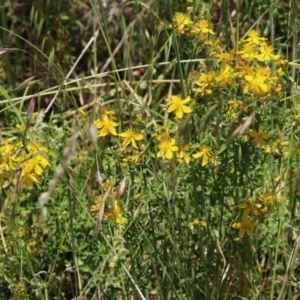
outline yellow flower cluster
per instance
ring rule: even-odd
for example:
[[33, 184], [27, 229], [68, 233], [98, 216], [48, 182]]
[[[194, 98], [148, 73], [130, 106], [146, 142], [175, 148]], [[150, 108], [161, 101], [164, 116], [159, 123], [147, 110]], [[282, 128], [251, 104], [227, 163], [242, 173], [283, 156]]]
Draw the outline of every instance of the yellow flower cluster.
[[92, 215], [97, 216], [103, 207], [103, 214], [107, 219], [111, 221], [115, 221], [119, 224], [123, 225], [127, 223], [129, 221], [123, 216], [122, 212], [122, 208], [120, 206], [119, 202], [120, 195], [112, 188], [110, 188], [111, 184], [110, 180], [106, 180], [105, 182], [101, 184], [101, 189], [103, 190], [103, 194], [97, 197], [95, 204], [91, 205], [90, 211]]
[[[265, 99], [271, 95], [278, 94], [281, 90], [279, 79], [283, 74], [282, 66], [286, 64], [286, 61], [281, 59], [280, 55], [274, 54], [274, 50], [272, 46], [268, 45], [265, 38], [260, 37], [258, 31], [252, 30], [247, 33], [247, 38], [238, 43], [240, 50], [238, 51], [233, 50], [228, 53], [215, 42], [212, 46], [207, 48], [209, 57], [214, 60], [214, 66], [212, 69], [211, 64], [202, 62], [201, 67], [201, 72], [193, 74], [194, 87], [193, 91], [201, 96], [210, 95], [215, 91], [220, 92], [223, 88], [233, 87], [238, 93], [241, 89], [244, 95], [247, 95], [249, 99], [256, 96], [261, 99]], [[270, 64], [277, 65], [277, 72], [272, 72], [270, 68]]]
[[131, 144], [134, 148], [138, 148], [136, 142], [141, 140], [143, 139], [143, 135], [130, 128], [124, 132], [118, 134], [116, 129], [119, 125], [120, 124], [116, 121], [114, 116], [115, 112], [111, 110], [107, 110], [107, 108], [103, 106], [102, 110], [102, 114], [100, 118], [95, 120], [94, 123], [95, 127], [99, 130], [98, 137], [102, 138], [111, 135], [115, 136], [119, 136], [125, 139], [123, 143], [123, 147], [125, 148]]
[[[221, 130], [221, 122], [211, 122], [211, 127], [215, 126], [199, 144], [198, 140], [193, 144], [193, 137], [184, 137], [174, 133], [180, 131], [180, 127], [194, 116], [193, 121], [196, 125], [202, 117], [201, 113], [208, 113], [204, 105], [198, 105], [197, 99], [210, 104], [215, 103], [221, 119], [228, 123], [239, 122], [248, 117], [253, 112], [257, 112], [257, 107], [261, 108], [270, 107], [265, 103], [282, 93], [281, 80], [284, 74], [282, 68], [286, 65], [286, 61], [281, 58], [267, 42], [266, 38], [261, 37], [257, 30], [250, 30], [244, 39], [236, 43], [236, 48], [228, 52], [218, 44], [214, 37], [214, 33], [209, 22], [200, 17], [191, 18], [188, 14], [176, 13], [173, 19], [173, 24], [168, 28], [173, 28], [180, 36], [185, 35], [200, 43], [200, 47], [208, 57], [200, 63], [199, 69], [190, 73], [183, 95], [170, 95], [163, 106], [166, 117], [163, 125], [155, 124], [155, 133], [147, 131], [147, 126], [140, 126], [144, 121], [139, 115], [138, 122], [133, 121], [125, 131], [117, 132], [120, 125], [113, 111], [103, 107], [101, 117], [95, 120], [94, 125], [98, 130], [98, 138], [111, 137], [119, 146], [117, 152], [124, 155], [121, 162], [135, 164], [141, 160], [148, 146], [154, 142], [156, 150], [155, 157], [166, 161], [179, 163], [183, 162], [187, 165], [194, 159], [199, 161], [202, 168], [210, 165], [216, 167], [221, 164], [217, 155], [223, 152], [216, 148], [218, 144], [214, 139]], [[253, 122], [249, 122], [245, 129], [240, 131], [238, 143], [256, 143], [265, 153], [274, 155], [283, 153], [288, 143], [269, 131], [266, 125], [259, 123], [263, 116]], [[242, 238], [246, 234], [252, 236], [252, 231], [258, 220], [251, 220], [269, 211], [268, 210], [277, 200], [269, 192], [269, 196], [262, 196], [257, 198], [261, 203], [252, 202], [252, 197], [237, 206], [244, 210], [241, 221], [233, 223], [232, 228], [239, 229], [239, 237]], [[119, 196], [111, 190], [109, 197], [109, 202], [105, 207], [104, 215], [109, 219], [124, 225], [127, 221], [122, 215], [122, 211], [119, 204]], [[92, 213], [98, 212], [105, 200], [101, 194], [91, 209]], [[300, 106], [296, 108], [298, 113], [295, 118], [300, 120]], [[152, 141], [146, 140], [146, 133], [151, 134]], [[203, 132], [210, 126], [205, 124], [206, 127]], [[170, 116], [174, 117], [171, 122]], [[221, 139], [221, 135], [217, 137]]]
[[187, 34], [192, 37], [198, 37], [202, 39], [203, 40], [207, 40], [210, 34], [211, 35], [215, 35], [215, 34], [210, 28], [210, 24], [207, 20], [203, 19], [198, 19], [192, 20], [189, 15], [181, 13], [176, 13], [173, 19], [173, 23], [175, 28], [179, 34]]
[[0, 148], [0, 186], [2, 187], [12, 185], [22, 186], [27, 187], [31, 189], [34, 187], [34, 183], [39, 183], [46, 167], [51, 166], [47, 158], [48, 154], [48, 150], [39, 144], [37, 141], [31, 142], [26, 145], [26, 150], [23, 146], [22, 143], [18, 142], [14, 143], [10, 143], [8, 139], [3, 139]]
[[[256, 198], [259, 200], [255, 202], [252, 197], [249, 198], [245, 201], [239, 204], [238, 203], [238, 208], [243, 209], [242, 219], [238, 222], [233, 222], [232, 227], [239, 230], [239, 239], [244, 238], [245, 232], [248, 236], [252, 237], [254, 234], [252, 230], [258, 222], [258, 217], [271, 211], [274, 205], [276, 204], [277, 200], [276, 194], [272, 190]], [[256, 219], [251, 221], [249, 218], [250, 214], [251, 216]]]

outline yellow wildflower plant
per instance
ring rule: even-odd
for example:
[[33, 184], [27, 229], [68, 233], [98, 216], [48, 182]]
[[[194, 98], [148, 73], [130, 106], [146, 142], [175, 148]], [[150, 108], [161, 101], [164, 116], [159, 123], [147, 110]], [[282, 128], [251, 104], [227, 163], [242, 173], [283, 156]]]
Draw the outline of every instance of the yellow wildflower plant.
[[244, 237], [245, 233], [250, 237], [254, 237], [254, 233], [252, 231], [256, 224], [255, 222], [251, 222], [248, 217], [249, 217], [249, 210], [246, 209], [243, 214], [243, 216], [240, 222], [236, 222], [232, 224], [232, 227], [235, 229], [239, 229], [239, 233], [238, 234], [240, 239]]
[[48, 149], [40, 145], [41, 144], [35, 141], [36, 142], [32, 142], [27, 145], [27, 148], [29, 152], [32, 157], [32, 159], [35, 159], [38, 163], [40, 165], [44, 168], [50, 165], [50, 164], [46, 157], [48, 156]]
[[178, 96], [172, 95], [170, 98], [169, 102], [167, 104], [168, 107], [167, 110], [168, 113], [173, 112], [175, 112], [175, 114], [178, 119], [182, 119], [184, 113], [191, 113], [193, 110], [189, 107], [184, 104], [186, 104], [190, 102], [191, 100], [190, 96], [188, 96], [184, 99]]
[[188, 148], [189, 150], [190, 146], [189, 144], [185, 144], [184, 146], [180, 148], [178, 153], [177, 154], [177, 159], [182, 160], [184, 160], [187, 165], [190, 163], [190, 154], [188, 152]]
[[20, 124], [16, 124], [16, 129], [20, 132], [24, 132], [26, 128], [25, 127], [24, 125]]
[[251, 142], [256, 142], [262, 147], [264, 146], [266, 142], [265, 141], [269, 139], [274, 135], [272, 134], [264, 134], [264, 131], [265, 127], [261, 124], [260, 123], [258, 130], [258, 131], [251, 129], [249, 130], [249, 134], [252, 138]]
[[279, 60], [280, 59], [280, 55], [277, 55], [273, 54], [274, 49], [271, 45], [263, 44], [260, 48], [260, 52], [262, 52], [258, 55], [258, 59], [263, 61], [266, 62], [274, 62]]
[[256, 74], [258, 74], [263, 76], [267, 79], [270, 79], [272, 74], [271, 75], [271, 70], [268, 68], [264, 66], [260, 66], [255, 69], [256, 71], [255, 75]]
[[29, 154], [20, 158], [20, 160], [23, 160], [21, 172], [21, 179], [22, 185], [32, 189], [34, 183], [38, 183], [41, 181], [41, 177], [43, 173], [45, 168], [50, 165], [49, 161], [47, 160], [48, 150], [37, 142], [32, 142], [27, 145], [27, 147]]
[[231, 67], [230, 65], [226, 64], [220, 71], [220, 73], [215, 77], [215, 81], [219, 86], [224, 87], [229, 86], [227, 85], [232, 85], [233, 81], [232, 80], [234, 75], [234, 71]]
[[38, 183], [40, 182], [40, 178], [38, 173], [37, 173], [32, 169], [36, 166], [33, 165], [35, 164], [30, 162], [30, 163], [24, 165], [21, 172], [21, 180], [22, 186], [25, 186], [29, 188], [29, 189], [33, 189], [34, 187], [34, 183]]
[[112, 118], [110, 118], [108, 114], [104, 114], [101, 118], [94, 121], [94, 124], [97, 129], [100, 130], [98, 137], [105, 137], [109, 135], [113, 135], [116, 136], [117, 134], [116, 128], [119, 124], [116, 122], [114, 122]]
[[193, 35], [205, 35], [209, 34], [213, 35], [217, 34], [210, 29], [210, 23], [206, 20], [199, 20], [198, 22], [194, 24], [193, 29], [189, 32]]
[[260, 215], [260, 211], [258, 210], [263, 206], [260, 204], [255, 203], [254, 204], [252, 196], [246, 200], [246, 201], [239, 204], [237, 206], [242, 209], [246, 209], [252, 212], [254, 214], [252, 215], [258, 216]]
[[82, 117], [86, 117], [87, 113], [82, 109], [78, 109], [78, 114], [82, 116]]
[[90, 211], [91, 215], [96, 216], [97, 216], [101, 207], [103, 199], [103, 195], [99, 195], [101, 196], [98, 196], [94, 204], [90, 207]]
[[19, 142], [18, 142], [14, 144], [10, 143], [8, 139], [6, 138], [5, 137], [2, 141], [2, 145], [0, 148], [0, 163], [6, 165], [12, 170], [18, 169], [18, 167], [19, 166], [15, 165], [16, 157], [15, 153], [19, 151], [22, 144]]
[[6, 164], [0, 164], [0, 187], [3, 187], [8, 180], [10, 179], [11, 175], [11, 173], [8, 165]]
[[158, 147], [159, 151], [157, 154], [157, 158], [162, 157], [168, 160], [170, 160], [173, 158], [174, 152], [175, 154], [178, 150], [178, 147], [175, 145], [176, 143], [175, 139], [170, 139], [164, 140], [158, 144]]
[[113, 200], [111, 205], [109, 205], [105, 213], [105, 215], [108, 219], [112, 221], [116, 221], [119, 224], [123, 225], [127, 224], [128, 220], [123, 216], [121, 206], [120, 208], [119, 201], [115, 199], [116, 200]]
[[144, 196], [140, 193], [137, 193], [134, 197], [133, 195], [133, 200], [138, 201], [139, 200]]
[[101, 190], [106, 191], [112, 184], [111, 180], [109, 179], [105, 179], [104, 175], [102, 175], [103, 178], [100, 185], [101, 189]]
[[122, 158], [122, 162], [124, 163], [124, 166], [131, 163], [134, 164], [138, 163], [142, 158], [143, 154], [143, 152], [136, 151], [132, 154], [128, 155], [125, 156], [127, 157]]
[[216, 155], [212, 155], [210, 156], [211, 164], [215, 167], [217, 167], [221, 165], [221, 163], [218, 156]]
[[258, 58], [258, 54], [256, 48], [256, 46], [248, 43], [246, 44], [244, 44], [241, 50], [237, 52], [241, 57], [242, 58], [248, 60], [256, 60]]
[[258, 31], [256, 30], [250, 30], [247, 34], [247, 38], [243, 41], [256, 45], [260, 45], [261, 43], [266, 41], [268, 39], [261, 37], [260, 36], [260, 35]]
[[128, 129], [127, 131], [117, 134], [121, 137], [126, 139], [123, 142], [123, 147], [125, 147], [126, 148], [130, 143], [134, 148], [138, 148], [137, 147], [136, 141], [139, 141], [143, 139], [143, 135], [138, 133], [131, 129]]
[[195, 86], [193, 89], [194, 92], [199, 94], [202, 95], [208, 95], [212, 94], [213, 90], [215, 87], [215, 80], [216, 76], [215, 72], [211, 72], [213, 71], [205, 73], [200, 73], [199, 76], [195, 82]]
[[298, 104], [295, 108], [295, 109], [297, 113], [295, 117], [295, 119], [300, 120], [300, 104]]
[[[122, 214], [122, 210], [120, 206], [119, 205], [119, 201], [115, 199], [116, 200], [113, 200], [111, 205], [107, 205], [104, 209], [104, 215], [107, 219], [111, 221], [115, 221], [119, 224], [123, 225], [127, 223], [128, 221]], [[90, 212], [93, 216], [97, 216], [98, 215], [102, 205], [106, 205], [102, 203], [103, 201], [103, 195], [101, 195], [97, 197], [96, 202], [95, 204], [90, 207]]]
[[107, 115], [113, 117], [115, 116], [115, 111], [111, 110], [108, 109], [107, 106], [102, 106], [101, 109], [101, 115], [104, 116], [102, 115]]
[[263, 149], [266, 154], [281, 155], [283, 153], [284, 153], [285, 148], [289, 145], [289, 141], [283, 141], [279, 139], [277, 139], [274, 143], [262, 146]]
[[176, 13], [173, 18], [173, 21], [174, 25], [177, 30], [179, 34], [183, 34], [189, 27], [193, 23], [188, 15], [186, 15], [182, 13]]
[[258, 200], [262, 202], [264, 204], [268, 206], [273, 206], [277, 201], [277, 199], [276, 194], [272, 191], [268, 192], [267, 191], [264, 195], [258, 196]]
[[269, 93], [271, 87], [266, 82], [266, 77], [262, 75], [258, 74], [256, 75], [245, 75], [244, 78], [245, 82], [244, 83], [244, 93], [252, 92], [254, 95], [261, 96], [267, 96]]
[[192, 155], [195, 159], [201, 158], [201, 166], [206, 166], [208, 163], [209, 158], [210, 154], [210, 153], [212, 149], [210, 146], [204, 146], [200, 151]]
[[2, 187], [5, 182], [15, 184], [18, 176], [18, 180], [22, 185], [31, 189], [34, 187], [34, 183], [39, 183], [46, 167], [51, 166], [47, 158], [48, 154], [48, 149], [42, 146], [36, 141], [31, 142], [26, 145], [26, 154], [23, 148], [22, 150], [22, 145], [19, 141], [14, 144], [10, 144], [7, 139], [3, 139], [2, 142], [3, 144], [0, 148], [1, 153], [0, 158], [0, 182]]
[[82, 108], [78, 109], [77, 114], [77, 121], [80, 123], [82, 123], [86, 121], [88, 116], [87, 112], [83, 109]]
[[232, 100], [229, 100], [228, 103], [228, 109], [226, 114], [232, 119], [237, 119], [238, 115], [237, 113], [240, 108], [243, 104], [243, 102], [238, 100], [234, 100], [236, 99]]
[[195, 221], [190, 222], [188, 226], [191, 231], [194, 232], [195, 230], [195, 226], [207, 227], [207, 223], [205, 221], [201, 221], [197, 219], [193, 220]]
[[174, 133], [174, 129], [169, 127], [170, 126], [158, 126], [154, 128], [154, 130], [155, 132], [150, 136], [158, 142], [164, 141], [170, 139], [172, 134]]

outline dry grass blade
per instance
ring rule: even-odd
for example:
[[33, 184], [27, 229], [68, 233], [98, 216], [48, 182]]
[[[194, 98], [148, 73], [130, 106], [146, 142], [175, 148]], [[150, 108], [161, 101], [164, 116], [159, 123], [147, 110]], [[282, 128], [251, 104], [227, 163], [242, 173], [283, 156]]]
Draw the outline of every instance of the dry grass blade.
[[248, 129], [252, 122], [254, 118], [254, 113], [248, 117], [244, 123], [237, 127], [227, 139], [226, 142], [227, 145], [229, 145], [234, 138], [239, 135], [239, 136], [241, 135]]
[[13, 51], [20, 50], [16, 48], [0, 48], [0, 55], [5, 54], [3, 53], [8, 53]]
[[126, 180], [124, 177], [120, 183], [118, 190], [118, 197], [121, 197], [123, 194], [125, 190], [126, 184]]
[[35, 102], [34, 99], [30, 99], [32, 100], [30, 101], [27, 109], [27, 116], [26, 114], [27, 123], [29, 124], [32, 118], [35, 106]]
[[[34, 80], [36, 76], [34, 75], [35, 76], [31, 76], [23, 81], [19, 84], [18, 83], [18, 88], [24, 88], [31, 84], [38, 82], [38, 80], [35, 80], [34, 82]], [[0, 53], [1, 55], [1, 51]]]
[[200, 133], [203, 132], [204, 134], [205, 129], [206, 129], [211, 116], [212, 116], [215, 111], [218, 107], [218, 104], [214, 104], [214, 105], [210, 107], [206, 114], [204, 115], [200, 125], [200, 130], [199, 128]]
[[104, 215], [104, 211], [106, 199], [108, 198], [110, 194], [112, 189], [112, 184], [106, 191], [103, 196], [102, 199], [99, 209], [97, 221], [95, 227], [95, 237], [97, 237], [101, 223], [102, 223]]
[[179, 123], [178, 128], [178, 133], [179, 135], [183, 135], [186, 129], [188, 124], [192, 117], [192, 114], [189, 114]]

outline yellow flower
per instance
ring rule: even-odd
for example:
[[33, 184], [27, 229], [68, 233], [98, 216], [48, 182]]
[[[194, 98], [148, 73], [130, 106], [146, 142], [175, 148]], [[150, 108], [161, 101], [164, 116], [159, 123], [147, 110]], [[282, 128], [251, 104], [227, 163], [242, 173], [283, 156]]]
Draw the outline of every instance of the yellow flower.
[[16, 127], [17, 130], [21, 132], [25, 131], [25, 129], [26, 129], [24, 125], [17, 124]]
[[175, 139], [171, 139], [169, 140], [165, 140], [159, 143], [158, 147], [160, 151], [157, 153], [157, 157], [163, 157], [169, 160], [171, 160], [173, 157], [173, 153], [178, 151], [178, 147], [176, 146], [175, 145], [176, 142]]
[[141, 199], [142, 198], [142, 194], [139, 193], [137, 194], [133, 197], [133, 200], [137, 200], [136, 201]]
[[232, 224], [232, 227], [236, 229], [239, 229], [239, 234], [238, 232], [239, 238], [243, 238], [245, 234], [245, 233], [250, 237], [254, 236], [254, 234], [252, 231], [255, 225], [255, 223], [250, 222], [248, 218], [249, 210], [245, 210], [242, 218], [241, 222], [236, 222]]
[[247, 42], [251, 42], [252, 44], [259, 45], [264, 41], [267, 39], [265, 38], [263, 38], [259, 36], [259, 32], [256, 30], [250, 30], [247, 35], [248, 37], [244, 40]]
[[265, 67], [266, 66], [261, 66], [256, 68], [255, 69], [255, 74], [260, 74], [258, 75], [264, 76], [264, 77], [269, 79], [270, 78], [272, 74], [270, 69]]
[[33, 166], [32, 162], [28, 162], [30, 163], [26, 164], [22, 167], [21, 176], [21, 181], [23, 186], [26, 186], [31, 189], [35, 186], [32, 185], [35, 183], [39, 183], [40, 181], [40, 177], [37, 175], [40, 175], [32, 170]]
[[189, 148], [189, 144], [185, 144], [182, 148], [180, 148], [179, 152], [177, 154], [177, 158], [179, 159], [183, 159], [187, 165], [189, 164], [190, 160], [190, 156], [188, 152], [187, 152]]
[[208, 72], [206, 73], [201, 73], [198, 77], [195, 82], [195, 86], [197, 86], [192, 90], [195, 92], [200, 94], [201, 95], [208, 95], [212, 94], [215, 83], [216, 74], [213, 72]]
[[84, 117], [88, 114], [82, 109], [78, 109], [78, 113], [82, 116]]
[[97, 197], [95, 204], [90, 207], [90, 213], [95, 216], [98, 215], [102, 202], [103, 198], [103, 195], [101, 195]]
[[252, 202], [254, 200], [251, 197], [246, 200], [246, 201], [241, 203], [237, 205], [239, 208], [251, 210], [250, 211], [256, 216], [260, 215], [260, 211], [259, 210], [262, 206], [261, 204], [257, 204]]
[[193, 110], [189, 107], [184, 104], [186, 104], [191, 101], [190, 96], [186, 97], [183, 101], [180, 96], [171, 96], [171, 99], [167, 105], [168, 105], [168, 109], [167, 110], [168, 113], [175, 111], [176, 116], [178, 119], [182, 119], [183, 117], [183, 113], [191, 113], [192, 111]]
[[233, 99], [235, 100], [229, 100], [228, 103], [228, 110], [226, 114], [233, 119], [236, 119], [237, 117], [237, 111], [241, 106], [243, 103], [240, 101]]
[[221, 84], [222, 85], [231, 84], [232, 82], [233, 69], [228, 65], [226, 64], [225, 66], [220, 72], [218, 76], [216, 76], [215, 80], [216, 82]]
[[266, 145], [262, 146], [266, 154], [273, 154], [275, 155], [282, 154], [284, 147], [288, 146], [289, 144], [289, 142], [287, 141], [283, 141], [279, 139], [277, 139], [274, 143], [270, 145]]
[[101, 129], [99, 134], [97, 135], [100, 137], [104, 137], [110, 134], [114, 135], [118, 135], [117, 134], [115, 127], [119, 126], [118, 125], [118, 123], [109, 118], [109, 115], [105, 114], [103, 114], [101, 119], [98, 119], [94, 121], [94, 125], [95, 125], [97, 129]]
[[31, 156], [36, 162], [38, 164], [44, 169], [51, 164], [49, 162], [46, 158], [48, 155], [48, 149], [42, 146], [37, 142], [35, 141], [36, 142], [29, 143], [27, 146], [27, 148]]
[[130, 129], [128, 129], [128, 130], [124, 132], [119, 134], [119, 136], [125, 138], [124, 142], [123, 143], [123, 147], [126, 147], [131, 143], [134, 148], [137, 148], [136, 141], [142, 140], [144, 135], [136, 133], [134, 130]]
[[207, 223], [204, 221], [200, 221], [197, 219], [195, 219], [195, 220], [189, 223], [189, 228], [192, 232], [193, 230], [194, 232], [195, 226], [199, 226], [199, 225], [203, 227], [207, 227]]
[[210, 151], [213, 149], [209, 146], [205, 146], [201, 149], [202, 150], [198, 152], [194, 154], [193, 153], [193, 158], [197, 159], [198, 158], [202, 158], [202, 162], [201, 166], [204, 166], [208, 164], [208, 160], [210, 153]]
[[298, 104], [295, 109], [298, 114], [294, 117], [298, 120], [300, 120], [300, 104]]
[[194, 29], [190, 32], [193, 34], [207, 34], [207, 33], [215, 35], [213, 34], [215, 34], [209, 27], [210, 25], [208, 21], [204, 20], [200, 20], [196, 25]]
[[[118, 223], [122, 225], [127, 223], [127, 219], [122, 215], [122, 210], [117, 199], [115, 199], [116, 193], [113, 191], [111, 191], [110, 195], [113, 199], [111, 205], [106, 205], [104, 209], [104, 216], [108, 218], [107, 219], [111, 221], [115, 221]], [[102, 208], [103, 195], [101, 195], [97, 197], [95, 204], [90, 207], [90, 212], [93, 216], [97, 216], [99, 212], [100, 208]]]
[[217, 167], [221, 165], [221, 161], [220, 163], [218, 156], [211, 155], [211, 161], [213, 165], [213, 166]]
[[275, 55], [273, 54], [273, 50], [274, 50], [272, 46], [265, 44], [261, 46], [260, 49], [261, 54], [257, 56], [259, 57], [258, 58], [266, 62], [269, 62], [273, 60], [278, 60], [280, 57], [280, 55]]
[[21, 143], [19, 142], [15, 144], [10, 144], [8, 139], [7, 138], [3, 138], [2, 143], [3, 144], [0, 148], [0, 163], [5, 165], [9, 166], [10, 169], [14, 170], [18, 168], [18, 166], [15, 166], [16, 159], [14, 154], [21, 147]]
[[264, 126], [261, 124], [260, 123], [258, 131], [250, 129], [249, 131], [249, 135], [253, 138], [251, 141], [252, 142], [257, 142], [262, 148], [265, 144], [265, 140], [267, 140], [271, 138], [272, 136], [272, 134], [264, 134], [263, 132], [264, 130]]
[[270, 89], [270, 87], [265, 83], [266, 77], [262, 75], [257, 74], [257, 75], [244, 75], [245, 81], [244, 93], [250, 92], [249, 91], [258, 96], [266, 96], [268, 93]]
[[26, 186], [29, 188], [33, 188], [33, 184], [40, 182], [43, 173], [45, 168], [50, 165], [50, 164], [46, 157], [48, 154], [48, 150], [44, 147], [43, 147], [37, 142], [31, 142], [26, 147], [30, 154], [26, 155], [19, 156], [16, 161], [23, 162], [21, 172], [20, 174], [22, 185]]
[[9, 167], [7, 164], [0, 164], [0, 187], [3, 187], [5, 183], [10, 177], [11, 175]]
[[249, 136], [245, 134], [240, 137], [240, 138], [243, 143], [245, 143], [249, 141]]
[[101, 109], [102, 117], [103, 115], [114, 116], [115, 114], [116, 113], [112, 110], [107, 110], [109, 109], [105, 106], [102, 106]]
[[184, 33], [185, 29], [192, 23], [191, 19], [186, 15], [182, 13], [176, 13], [174, 16], [173, 21], [179, 33]]
[[272, 191], [270, 192], [268, 192], [264, 195], [258, 197], [258, 200], [262, 202], [267, 205], [273, 205], [277, 202], [277, 198], [275, 193]]
[[119, 201], [117, 200], [113, 200], [112, 205], [108, 207], [107, 212], [106, 210], [105, 215], [109, 220], [114, 221], [114, 220], [118, 223], [122, 225], [126, 224], [128, 221], [122, 214], [122, 210], [119, 205]]
[[240, 54], [243, 59], [257, 59], [257, 53], [255, 48], [254, 45], [247, 43], [248, 44], [244, 44], [242, 50], [237, 52], [237, 54]]
[[284, 72], [282, 68], [279, 68], [276, 70], [276, 74], [278, 77], [282, 77], [284, 74]]

